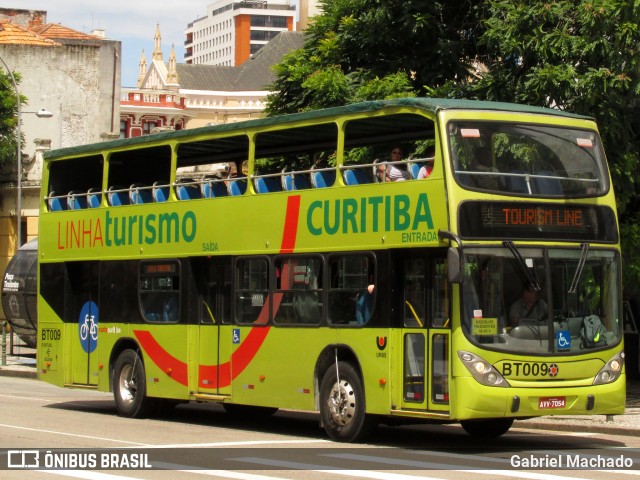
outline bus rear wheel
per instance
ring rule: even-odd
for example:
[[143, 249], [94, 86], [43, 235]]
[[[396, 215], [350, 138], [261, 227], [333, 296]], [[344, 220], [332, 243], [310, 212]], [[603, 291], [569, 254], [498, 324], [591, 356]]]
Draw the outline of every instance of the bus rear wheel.
[[157, 405], [156, 399], [152, 398], [146, 396], [146, 376], [143, 363], [139, 355], [134, 351], [129, 349], [122, 352], [118, 357], [115, 364], [112, 384], [116, 406], [118, 413], [123, 416], [133, 418], [142, 418], [147, 416], [154, 410]]
[[496, 438], [506, 433], [512, 426], [514, 419], [508, 418], [502, 419], [493, 419], [471, 420], [461, 421], [462, 428], [469, 434], [478, 438]]
[[351, 364], [344, 362], [338, 362], [339, 380], [337, 378], [335, 364], [328, 368], [322, 380], [320, 390], [320, 413], [323, 427], [331, 439], [344, 442], [355, 442], [363, 440], [375, 429], [376, 424], [372, 417], [367, 416], [365, 412], [365, 397], [361, 379]]

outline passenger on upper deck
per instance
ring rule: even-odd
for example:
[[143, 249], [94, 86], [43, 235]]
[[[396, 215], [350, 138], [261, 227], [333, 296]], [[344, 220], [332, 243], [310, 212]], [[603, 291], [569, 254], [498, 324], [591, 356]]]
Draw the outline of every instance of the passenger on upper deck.
[[[412, 178], [407, 166], [406, 161], [403, 161], [403, 149], [399, 146], [395, 146], [391, 152], [391, 162], [386, 168], [386, 175], [387, 181], [404, 181]], [[394, 163], [399, 162], [401, 163]]]
[[433, 169], [435, 158], [435, 150], [433, 147], [429, 147], [425, 153], [426, 155], [426, 163], [420, 168], [418, 172], [417, 179], [423, 179], [428, 177], [431, 173]]

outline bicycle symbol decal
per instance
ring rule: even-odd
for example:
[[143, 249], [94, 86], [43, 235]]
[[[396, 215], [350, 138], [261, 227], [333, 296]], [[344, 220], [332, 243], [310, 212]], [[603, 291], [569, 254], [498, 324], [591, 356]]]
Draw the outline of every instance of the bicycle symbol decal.
[[556, 333], [556, 345], [558, 350], [569, 349], [571, 348], [571, 339], [570, 332], [566, 330], [561, 330]]
[[83, 306], [80, 312], [78, 324], [79, 324], [79, 339], [84, 352], [91, 353], [97, 348], [98, 332], [98, 309], [96, 304], [91, 301], [87, 301]]

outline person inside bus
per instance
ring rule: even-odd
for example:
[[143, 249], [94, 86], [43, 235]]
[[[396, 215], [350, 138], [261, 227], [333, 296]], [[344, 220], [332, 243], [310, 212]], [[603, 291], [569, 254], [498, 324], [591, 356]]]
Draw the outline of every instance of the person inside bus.
[[418, 172], [417, 179], [423, 179], [428, 178], [431, 173], [433, 169], [435, 157], [435, 151], [434, 147], [429, 147], [425, 153], [426, 155], [426, 164], [422, 165]]
[[399, 146], [395, 146], [391, 152], [391, 161], [386, 168], [386, 177], [387, 181], [404, 181], [412, 178], [407, 166], [407, 162], [403, 160], [403, 149]]
[[541, 321], [547, 318], [548, 312], [548, 307], [545, 301], [539, 298], [539, 291], [533, 285], [529, 285], [524, 288], [522, 296], [511, 305], [509, 318], [510, 316], [511, 327], [524, 326], [539, 325]]
[[473, 182], [475, 186], [486, 189], [497, 190], [500, 188], [498, 175], [490, 175], [494, 172], [498, 173], [498, 170], [493, 166], [491, 149], [488, 147], [481, 147], [476, 149], [471, 166], [471, 171], [478, 172], [481, 174], [473, 176]]

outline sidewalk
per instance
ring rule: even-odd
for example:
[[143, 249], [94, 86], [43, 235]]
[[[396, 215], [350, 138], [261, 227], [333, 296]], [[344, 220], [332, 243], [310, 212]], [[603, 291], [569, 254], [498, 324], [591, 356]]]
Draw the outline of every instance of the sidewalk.
[[[565, 415], [540, 417], [526, 420], [518, 420], [514, 423], [513, 428], [524, 428], [546, 430], [597, 433], [632, 436], [640, 436], [640, 379], [627, 380], [627, 395], [626, 410], [624, 415], [610, 416], [601, 415], [587, 416], [571, 416]], [[8, 350], [6, 357], [6, 366], [0, 366], [0, 376], [10, 376], [37, 379], [36, 369], [35, 350], [24, 346], [15, 346], [14, 355], [10, 355]]]

